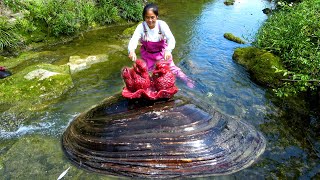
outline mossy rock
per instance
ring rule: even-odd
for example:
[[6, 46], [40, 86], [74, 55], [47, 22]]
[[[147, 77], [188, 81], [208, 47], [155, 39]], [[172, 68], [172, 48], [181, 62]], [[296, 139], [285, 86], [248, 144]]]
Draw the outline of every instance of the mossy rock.
[[[73, 82], [69, 70], [69, 66], [65, 65], [63, 66], [59, 66], [48, 64], [40, 64], [36, 65], [30, 66], [19, 72], [9, 77], [0, 80], [0, 100], [1, 98], [0, 106], [2, 107], [0, 126], [1, 129], [11, 129], [18, 126], [20, 122], [12, 122], [12, 119], [19, 121], [30, 114], [34, 111], [42, 110], [49, 105], [57, 101], [57, 99], [71, 88], [73, 87]], [[20, 118], [13, 118], [17, 116], [18, 114]], [[2, 112], [5, 111], [5, 116]]]
[[102, 176], [84, 171], [71, 164], [66, 158], [61, 148], [60, 139], [55, 138], [51, 137], [47, 137], [38, 135], [34, 135], [32, 136], [28, 136], [21, 138], [16, 142], [12, 145], [8, 146], [10, 149], [0, 156], [0, 174], [3, 179], [57, 179], [61, 173], [70, 167], [67, 173], [64, 177], [66, 179], [110, 179], [106, 176]]
[[240, 38], [235, 36], [231, 33], [226, 33], [224, 34], [224, 38], [225, 38], [231, 41], [241, 44], [245, 44], [246, 42]]
[[228, 6], [230, 5], [234, 5], [235, 0], [227, 0], [223, 2], [225, 3], [224, 4]]
[[279, 57], [278, 57], [267, 51], [263, 50], [253, 47], [246, 47], [244, 48], [237, 48], [234, 53], [233, 55], [233, 59], [246, 68], [250, 72], [252, 76], [258, 83], [268, 87], [272, 87], [273, 88], [277, 87], [281, 85], [280, 81], [283, 77], [282, 73], [278, 71], [284, 70], [284, 67], [281, 62]]
[[33, 59], [37, 59], [43, 57], [45, 57], [53, 53], [51, 52], [53, 51], [47, 51], [35, 52], [29, 51], [31, 52], [26, 52], [22, 53], [18, 56], [17, 57], [13, 57], [11, 58], [2, 56], [2, 59], [0, 56], [0, 63], [1, 66], [5, 66], [7, 69], [11, 69], [16, 67], [21, 64], [27, 61], [31, 61]]
[[142, 21], [138, 23], [133, 26], [130, 27], [126, 29], [122, 32], [122, 36], [127, 37], [131, 37], [133, 34], [137, 26], [141, 23], [142, 23]]
[[5, 59], [5, 57], [0, 55], [0, 63], [2, 63]]

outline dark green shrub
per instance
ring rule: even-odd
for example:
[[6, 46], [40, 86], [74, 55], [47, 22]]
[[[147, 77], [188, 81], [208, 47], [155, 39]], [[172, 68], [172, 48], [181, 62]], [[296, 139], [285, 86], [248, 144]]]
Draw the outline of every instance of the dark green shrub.
[[114, 2], [116, 2], [116, 5], [119, 9], [120, 16], [125, 19], [136, 21], [140, 21], [142, 20], [143, 2], [142, 0], [135, 1], [125, 0], [119, 0]]
[[118, 21], [120, 18], [119, 14], [118, 16], [118, 11], [117, 7], [114, 6], [114, 0], [97, 0], [97, 11], [95, 16], [95, 20], [100, 23], [104, 25], [105, 24], [107, 24]]
[[0, 29], [1, 51], [5, 47], [12, 47], [18, 45], [17, 39], [22, 39], [27, 44], [34, 42], [39, 42], [51, 39], [51, 37], [71, 36], [88, 29], [97, 25], [104, 25], [120, 21], [122, 18], [131, 21], [138, 21], [142, 19], [141, 15], [143, 8], [143, 0], [131, 1], [133, 0], [24, 0], [26, 1], [18, 0], [3, 0], [1, 3], [14, 12], [18, 12], [23, 15], [22, 18], [18, 18], [12, 25], [12, 27], [1, 27]]
[[304, 0], [302, 3], [291, 6], [286, 6], [282, 9], [273, 13], [258, 32], [256, 40], [254, 44], [258, 47], [265, 49], [280, 57], [288, 71], [282, 72], [289, 78], [282, 80], [285, 82], [283, 88], [278, 91], [281, 95], [292, 94], [305, 91], [309, 89], [313, 90], [318, 89], [318, 85], [320, 81], [320, 22], [320, 0]]

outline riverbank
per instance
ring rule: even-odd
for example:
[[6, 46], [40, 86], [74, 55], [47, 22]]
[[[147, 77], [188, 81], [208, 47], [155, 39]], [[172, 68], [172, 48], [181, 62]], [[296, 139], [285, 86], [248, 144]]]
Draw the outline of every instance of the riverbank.
[[[222, 35], [226, 32], [230, 32], [239, 37], [247, 37], [255, 33], [267, 17], [261, 10], [269, 6], [269, 1], [253, 0], [246, 0], [231, 6], [225, 6], [223, 0], [217, 1], [184, 1], [183, 8], [176, 8], [182, 5], [181, 0], [166, 0], [159, 3], [161, 18], [167, 22], [176, 38], [177, 45], [173, 53], [175, 63], [190, 77], [200, 85], [193, 89], [188, 89], [181, 83], [176, 85], [181, 89], [180, 93], [186, 93], [196, 100], [204, 101], [216, 109], [229, 116], [246, 121], [263, 133], [267, 140], [266, 151], [256, 163], [239, 172], [221, 177], [204, 177], [208, 178], [243, 179], [270, 179], [279, 178], [285, 179], [310, 178], [319, 179], [319, 168], [320, 160], [316, 153], [319, 152], [319, 129], [314, 118], [309, 118], [292, 109], [280, 110], [267, 95], [266, 89], [253, 82], [244, 68], [231, 59], [233, 51], [236, 47], [243, 47], [249, 44], [243, 45], [226, 40]], [[67, 127], [77, 115], [96, 104], [100, 103], [103, 99], [114, 95], [122, 89], [123, 83], [119, 72], [122, 67], [133, 65], [127, 56], [126, 43], [119, 41], [119, 35], [128, 27], [108, 26], [107, 28], [88, 32], [70, 42], [38, 49], [42, 53], [11, 70], [21, 71], [31, 63], [44, 62], [59, 65], [68, 63], [71, 56], [79, 55], [81, 59], [94, 55], [108, 54], [108, 60], [94, 65], [87, 69], [76, 73], [72, 75], [73, 87], [53, 104], [49, 106], [42, 111], [33, 113], [32, 117], [28, 119], [23, 123], [18, 124], [18, 128], [11, 131], [1, 130], [0, 149], [0, 175], [5, 179], [31, 179], [35, 177], [42, 179], [57, 179], [61, 173], [70, 167], [64, 179], [118, 179], [122, 177], [107, 176], [93, 173], [74, 166], [66, 157], [61, 148], [61, 138]], [[6, 116], [8, 112], [1, 113], [0, 119]], [[16, 117], [10, 117], [13, 121]]]
[[[253, 46], [270, 52], [279, 57], [281, 62], [284, 66], [284, 69], [279, 69], [273, 67], [274, 72], [283, 74], [281, 79], [280, 77], [281, 84], [279, 84], [273, 89], [276, 94], [281, 97], [294, 96], [298, 96], [302, 93], [319, 94], [320, 72], [320, 55], [319, 51], [320, 41], [320, 21], [318, 20], [320, 9], [320, 1], [305, 0], [299, 3], [291, 1], [277, 1], [276, 8], [272, 13], [267, 20], [258, 31], [255, 42], [254, 41]], [[254, 67], [249, 67], [247, 68], [251, 69]], [[262, 68], [260, 72], [264, 71]]]
[[144, 4], [144, 0], [134, 1], [101, 1], [97, 2], [93, 0], [83, 1], [68, 0], [61, 3], [60, 0], [38, 1], [33, 0], [27, 1], [7, 0], [0, 3], [1, 12], [0, 17], [0, 55], [16, 55], [21, 51], [28, 50], [57, 43], [66, 42], [78, 36], [83, 32], [112, 24], [124, 24], [130, 22], [136, 22], [142, 19], [141, 15]]
[[[8, 131], [14, 131], [35, 113], [57, 102], [61, 97], [75, 86], [74, 81], [74, 77], [77, 72], [87, 69], [96, 63], [109, 61], [109, 55], [115, 52], [120, 52], [125, 51], [125, 47], [121, 47], [127, 39], [127, 34], [120, 35], [123, 30], [120, 31], [118, 41], [120, 42], [105, 45], [105, 51], [88, 55], [83, 54], [84, 50], [78, 50], [81, 52], [63, 52], [65, 57], [60, 60], [53, 51], [44, 49], [71, 42], [83, 38], [88, 31], [97, 31], [101, 30], [108, 34], [108, 29], [122, 29], [134, 25], [136, 20], [140, 20], [142, 12], [143, 1], [130, 2], [124, 1], [113, 1], [114, 6], [108, 7], [107, 2], [103, 2], [94, 4], [95, 1], [78, 1], [68, 0], [65, 5], [57, 6], [56, 15], [52, 16], [54, 7], [49, 5], [54, 5], [59, 0], [41, 1], [19, 1], [9, 0], [0, 3], [1, 12], [0, 17], [0, 55], [0, 66], [5, 66], [13, 75], [0, 80], [0, 113], [4, 113], [1, 119], [0, 129]], [[58, 21], [59, 18], [67, 18], [68, 13], [77, 16], [76, 21], [79, 21], [75, 28], [69, 21]], [[112, 8], [115, 14], [108, 20], [107, 16], [99, 17], [103, 8]], [[93, 11], [88, 12], [89, 8]], [[76, 8], [68, 8], [73, 6]], [[51, 22], [49, 26], [49, 18]]]

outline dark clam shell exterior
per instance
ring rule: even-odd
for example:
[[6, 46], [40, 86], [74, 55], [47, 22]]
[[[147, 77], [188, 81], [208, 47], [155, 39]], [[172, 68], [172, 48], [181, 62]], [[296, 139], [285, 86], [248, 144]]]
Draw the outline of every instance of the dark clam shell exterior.
[[150, 178], [194, 177], [229, 174], [240, 170], [252, 164], [265, 150], [265, 138], [252, 127], [244, 122], [226, 116], [203, 104], [196, 105], [189, 100], [179, 97], [165, 101], [128, 101], [119, 96], [114, 96], [77, 117], [69, 126], [63, 136], [62, 141], [63, 148], [68, 158], [77, 165], [89, 170], [101, 173], [124, 176]]

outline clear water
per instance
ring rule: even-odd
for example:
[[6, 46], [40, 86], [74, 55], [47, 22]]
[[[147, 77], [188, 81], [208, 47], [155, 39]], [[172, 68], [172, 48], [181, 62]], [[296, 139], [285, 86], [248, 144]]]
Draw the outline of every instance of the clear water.
[[[184, 93], [200, 100], [209, 102], [221, 112], [235, 118], [247, 121], [264, 134], [268, 142], [266, 150], [257, 163], [248, 168], [234, 174], [218, 177], [208, 177], [204, 179], [256, 179], [299, 178], [303, 179], [320, 178], [320, 138], [315, 126], [319, 127], [317, 118], [301, 112], [284, 111], [273, 104], [265, 89], [254, 83], [244, 68], [232, 60], [232, 55], [235, 48], [249, 45], [240, 45], [224, 39], [223, 34], [229, 32], [245, 39], [250, 43], [258, 29], [267, 17], [261, 10], [272, 5], [266, 0], [237, 0], [233, 6], [225, 6], [222, 0], [210, 1], [164, 0], [159, 3], [160, 9], [160, 18], [168, 23], [177, 41], [176, 47], [173, 54], [176, 64], [184, 70], [196, 82], [196, 88], [188, 89], [183, 83], [178, 81], [178, 85], [181, 89], [180, 93]], [[63, 132], [75, 116], [107, 97], [119, 92], [123, 86], [120, 74], [120, 69], [131, 64], [127, 56], [126, 46], [129, 39], [120, 37], [121, 32], [129, 26], [114, 26], [89, 32], [69, 43], [45, 48], [39, 51], [50, 51], [46, 58], [34, 60], [15, 69], [17, 70], [33, 62], [44, 61], [56, 64], [65, 64], [70, 56], [77, 55], [84, 56], [102, 54], [108, 54], [108, 61], [94, 65], [89, 69], [78, 73], [73, 76], [75, 87], [58, 100], [60, 101], [43, 111], [36, 113], [16, 130], [11, 132], [1, 131], [0, 156], [0, 179], [56, 179], [66, 168], [71, 167], [64, 179], [118, 179], [115, 177], [96, 174], [74, 167], [66, 158], [61, 149], [60, 139]]]

